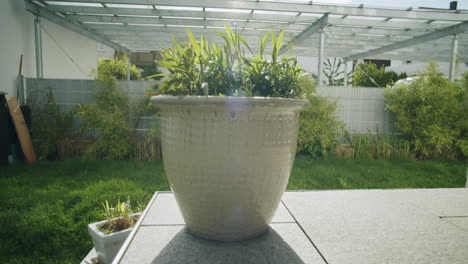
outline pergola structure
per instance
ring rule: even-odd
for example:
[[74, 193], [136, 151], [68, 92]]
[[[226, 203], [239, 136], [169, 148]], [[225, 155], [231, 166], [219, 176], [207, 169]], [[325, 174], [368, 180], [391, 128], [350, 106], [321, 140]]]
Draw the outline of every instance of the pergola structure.
[[36, 54], [41, 53], [39, 16], [44, 18], [102, 43], [116, 50], [127, 53], [139, 51], [157, 51], [172, 45], [171, 35], [182, 41], [186, 39], [185, 29], [189, 28], [193, 33], [204, 33], [211, 40], [219, 43], [223, 40], [214, 32], [223, 30], [225, 24], [239, 32], [254, 49], [266, 30], [285, 30], [285, 38], [281, 53], [299, 56], [318, 57], [319, 83], [322, 79], [322, 67], [324, 57], [342, 58], [346, 61], [361, 59], [377, 59], [426, 61], [430, 60], [450, 62], [450, 78], [454, 79], [455, 65], [457, 61], [468, 62], [468, 11], [430, 8], [410, 8], [402, 9], [367, 7], [362, 5], [356, 6], [332, 5], [300, 0], [289, 1], [283, 0], [92, 0], [63, 0], [59, 1], [25, 0], [26, 9], [36, 16]]

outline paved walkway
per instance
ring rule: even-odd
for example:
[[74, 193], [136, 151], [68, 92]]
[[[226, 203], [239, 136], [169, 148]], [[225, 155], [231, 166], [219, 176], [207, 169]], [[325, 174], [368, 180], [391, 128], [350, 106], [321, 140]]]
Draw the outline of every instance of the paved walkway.
[[192, 236], [185, 227], [172, 193], [162, 192], [155, 194], [143, 219], [123, 247], [114, 263], [273, 263], [355, 263], [359, 264], [372, 263], [396, 263], [400, 264], [433, 263], [468, 263], [468, 189], [412, 189], [408, 190], [367, 190], [286, 192], [269, 229], [265, 235], [248, 241], [232, 243], [225, 243], [209, 241]]

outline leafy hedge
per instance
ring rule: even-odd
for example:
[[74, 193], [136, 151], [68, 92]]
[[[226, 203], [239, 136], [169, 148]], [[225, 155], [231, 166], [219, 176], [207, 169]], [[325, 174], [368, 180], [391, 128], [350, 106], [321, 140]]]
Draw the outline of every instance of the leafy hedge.
[[399, 85], [395, 88], [387, 88], [384, 93], [385, 97], [388, 101], [387, 108], [395, 114], [396, 125], [404, 138], [410, 142], [412, 151], [416, 154], [416, 157], [423, 159], [441, 157], [450, 157], [454, 158], [468, 155], [468, 141], [467, 137], [468, 125], [468, 111], [466, 101], [464, 103], [464, 91], [468, 86], [467, 77], [467, 72], [464, 76], [464, 87], [446, 79], [435, 63], [431, 63], [427, 67], [415, 80], [408, 85]]
[[94, 96], [96, 104], [82, 104], [78, 105], [77, 114], [81, 120], [81, 132], [88, 135], [92, 135], [95, 140], [86, 151], [87, 155], [94, 157], [109, 159], [123, 159], [129, 157], [131, 148], [130, 139], [131, 130], [128, 122], [129, 100], [128, 96], [118, 88], [115, 80], [111, 79], [105, 81], [101, 81]]
[[337, 142], [337, 138], [343, 131], [344, 127], [344, 123], [336, 118], [337, 103], [328, 101], [328, 99], [320, 96], [315, 93], [315, 84], [312, 78], [304, 77], [300, 81], [303, 90], [309, 91], [306, 97], [310, 102], [308, 108], [300, 114], [298, 138], [298, 153], [307, 154], [314, 158], [318, 159], [327, 157], [332, 151]]

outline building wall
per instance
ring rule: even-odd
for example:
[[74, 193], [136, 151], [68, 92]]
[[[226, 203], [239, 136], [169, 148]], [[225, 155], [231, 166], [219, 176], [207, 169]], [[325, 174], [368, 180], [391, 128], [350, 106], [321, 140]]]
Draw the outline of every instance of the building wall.
[[33, 16], [24, 12], [24, 5], [23, 1], [7, 0], [5, 1], [0, 1], [0, 34], [2, 37], [0, 41], [0, 81], [2, 84], [0, 91], [8, 92], [8, 95], [16, 95], [15, 89], [16, 81], [16, 77], [18, 74], [20, 55], [23, 54], [23, 75], [33, 77], [35, 77], [34, 43]]
[[[398, 73], [402, 72], [406, 72], [408, 75], [412, 75], [416, 74], [424, 69], [428, 62], [412, 61], [408, 63], [406, 61], [402, 61], [392, 60], [391, 62], [391, 66], [385, 68], [388, 70], [392, 70]], [[312, 73], [317, 74], [318, 65], [318, 58], [314, 57], [310, 57], [298, 56], [298, 61], [303, 68], [307, 71]], [[438, 62], [440, 68], [444, 75], [448, 77], [449, 73], [450, 63], [446, 62]], [[456, 78], [460, 78], [462, 73], [468, 70], [468, 64], [462, 62], [458, 64], [458, 69]], [[351, 64], [349, 64], [348, 69], [351, 70], [352, 68]]]
[[[409, 75], [411, 75], [416, 74], [424, 69], [428, 62], [408, 61], [398, 61], [392, 60], [391, 62], [391, 66], [386, 69], [391, 70], [398, 72], [405, 72]], [[448, 62], [438, 62], [440, 68], [444, 75], [448, 77], [449, 75], [450, 63]], [[468, 70], [468, 65], [465, 63], [459, 63], [457, 67], [458, 67], [458, 69], [456, 73], [456, 78], [460, 78], [462, 73]]]
[[[44, 78], [87, 79], [92, 79], [91, 70], [96, 68], [98, 57], [113, 57], [114, 53], [112, 49], [103, 45], [99, 45], [95, 40], [90, 39], [44, 19], [40, 19], [44, 29], [42, 30], [43, 64], [43, 70]], [[16, 78], [18, 74], [20, 54], [23, 54], [23, 65], [22, 74], [26, 77], [36, 77], [34, 25], [34, 16], [25, 10], [24, 1], [20, 0], [2, 0], [0, 3], [0, 33], [2, 37], [0, 41], [0, 58], [3, 60], [0, 64], [0, 81], [2, 84], [0, 91], [4, 91], [12, 96], [16, 96]], [[58, 46], [60, 45], [65, 51], [65, 52]], [[57, 43], [51, 38], [52, 36], [57, 42]], [[72, 61], [76, 62], [76, 66]]]

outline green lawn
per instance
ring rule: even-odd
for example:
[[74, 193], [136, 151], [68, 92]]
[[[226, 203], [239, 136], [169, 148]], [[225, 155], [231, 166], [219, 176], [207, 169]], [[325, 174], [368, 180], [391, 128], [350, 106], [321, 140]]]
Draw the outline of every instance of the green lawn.
[[[169, 190], [168, 184], [164, 175], [161, 161], [105, 161], [74, 159], [73, 160], [49, 162], [43, 161], [31, 166], [20, 164], [0, 169], [0, 245], [0, 257], [2, 263], [77, 263], [82, 259], [92, 246], [86, 227], [88, 223], [102, 220], [101, 204], [105, 199], [114, 202], [119, 198], [124, 199], [129, 195], [131, 199], [146, 203], [156, 190]], [[329, 160], [321, 161], [311, 160], [305, 157], [298, 157], [287, 189], [334, 189], [357, 188], [415, 188], [464, 187], [465, 182], [466, 164], [462, 162], [396, 160]]]

